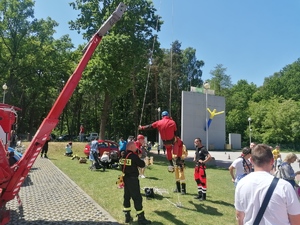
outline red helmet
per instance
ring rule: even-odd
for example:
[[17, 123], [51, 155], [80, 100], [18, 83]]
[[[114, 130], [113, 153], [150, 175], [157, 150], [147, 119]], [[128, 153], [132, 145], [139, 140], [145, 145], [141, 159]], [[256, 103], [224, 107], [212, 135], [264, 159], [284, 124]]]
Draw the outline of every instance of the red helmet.
[[146, 138], [142, 135], [140, 133], [137, 137], [137, 140], [141, 139], [145, 139]]

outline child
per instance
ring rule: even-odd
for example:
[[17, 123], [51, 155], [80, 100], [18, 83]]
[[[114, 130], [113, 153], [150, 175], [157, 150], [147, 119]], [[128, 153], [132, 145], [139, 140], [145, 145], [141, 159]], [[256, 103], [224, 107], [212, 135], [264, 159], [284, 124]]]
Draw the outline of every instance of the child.
[[73, 152], [72, 151], [72, 142], [71, 142], [67, 144], [65, 148], [66, 148], [66, 153], [63, 155], [67, 156], [72, 157]]

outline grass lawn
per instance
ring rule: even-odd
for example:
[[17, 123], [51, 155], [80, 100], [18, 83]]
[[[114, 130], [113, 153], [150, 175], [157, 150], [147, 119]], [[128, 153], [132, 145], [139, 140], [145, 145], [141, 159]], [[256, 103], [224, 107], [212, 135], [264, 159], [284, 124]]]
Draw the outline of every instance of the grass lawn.
[[[149, 200], [145, 198], [143, 190], [141, 190], [146, 218], [152, 221], [152, 224], [171, 225], [184, 225], [197, 224], [214, 225], [219, 223], [223, 225], [229, 225], [236, 224], [235, 216], [234, 201], [234, 187], [231, 181], [229, 173], [227, 169], [211, 167], [207, 169], [208, 190], [207, 191], [207, 200], [202, 202], [193, 198], [197, 192], [196, 184], [193, 178], [194, 166], [193, 162], [187, 162], [185, 171], [187, 187], [187, 195], [182, 195], [177, 193], [173, 193], [175, 186], [175, 179], [174, 174], [167, 171], [167, 161], [164, 155], [158, 156], [153, 154], [154, 158], [154, 165], [149, 166], [145, 171], [146, 179], [140, 179], [141, 188], [149, 187], [153, 187], [155, 191], [155, 198]], [[68, 176], [90, 196], [102, 207], [106, 210], [120, 223], [124, 223], [123, 205], [122, 207], [123, 197], [123, 189], [118, 189], [116, 183], [118, 176], [122, 172], [118, 169], [108, 169], [104, 172], [100, 171], [90, 171], [88, 168], [91, 164], [79, 164], [78, 160], [71, 160], [71, 158], [63, 156], [67, 142], [50, 142], [48, 156], [50, 160]], [[73, 142], [73, 151], [80, 156], [84, 156], [83, 151], [85, 143]], [[132, 215], [135, 216], [135, 211], [132, 203]], [[29, 143], [23, 143], [26, 147]], [[181, 207], [176, 207], [176, 205], [181, 205]], [[131, 224], [138, 224], [136, 222]]]

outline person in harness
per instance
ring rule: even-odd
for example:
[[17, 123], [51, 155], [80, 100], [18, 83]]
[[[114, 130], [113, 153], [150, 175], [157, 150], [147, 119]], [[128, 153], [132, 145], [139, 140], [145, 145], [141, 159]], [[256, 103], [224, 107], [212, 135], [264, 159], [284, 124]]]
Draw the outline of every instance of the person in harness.
[[177, 127], [175, 121], [170, 117], [168, 112], [163, 110], [162, 115], [162, 119], [145, 126], [139, 125], [138, 130], [158, 129], [159, 132], [163, 141], [163, 143], [167, 151], [167, 158], [170, 164], [168, 168], [169, 173], [170, 172], [174, 172], [174, 165], [172, 159], [172, 153], [177, 156], [176, 161], [176, 165], [180, 165], [181, 162], [182, 152], [183, 143], [181, 139], [176, 135], [177, 129]]
[[[188, 152], [185, 145], [183, 145], [183, 152], [181, 160], [181, 165], [175, 165], [174, 170], [175, 179], [176, 183], [176, 187], [174, 191], [180, 193], [180, 191], [182, 195], [185, 195], [186, 193], [186, 183], [184, 169], [185, 171], [185, 164], [184, 159], [188, 156]], [[178, 157], [175, 155], [173, 155], [173, 158], [175, 159]]]

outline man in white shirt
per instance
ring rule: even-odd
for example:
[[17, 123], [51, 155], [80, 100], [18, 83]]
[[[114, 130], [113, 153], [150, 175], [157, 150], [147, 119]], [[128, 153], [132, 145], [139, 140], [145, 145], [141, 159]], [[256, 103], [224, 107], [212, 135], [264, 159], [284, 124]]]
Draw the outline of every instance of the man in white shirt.
[[[238, 222], [238, 225], [252, 225], [259, 211], [268, 189], [274, 177], [269, 172], [271, 171], [274, 161], [272, 150], [267, 145], [259, 144], [252, 149], [251, 162], [254, 166], [254, 171], [239, 181], [236, 188], [235, 195], [235, 202], [236, 214]], [[294, 189], [290, 183], [280, 178], [276, 186], [262, 218], [259, 224], [262, 225], [300, 225], [300, 204]]]

